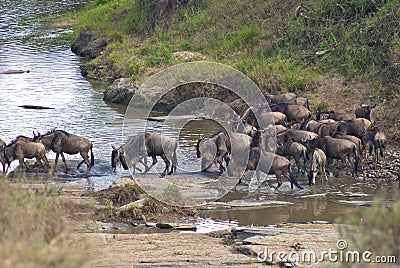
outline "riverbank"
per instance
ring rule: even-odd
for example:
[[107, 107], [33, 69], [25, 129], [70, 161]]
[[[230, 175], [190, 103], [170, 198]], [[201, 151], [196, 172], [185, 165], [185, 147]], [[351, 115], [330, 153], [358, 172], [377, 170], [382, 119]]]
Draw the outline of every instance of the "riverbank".
[[[87, 246], [85, 252], [90, 258], [85, 267], [104, 267], [115, 266], [144, 267], [165, 266], [172, 267], [187, 266], [202, 267], [206, 265], [216, 267], [224, 266], [241, 267], [258, 267], [264, 263], [256, 257], [267, 248], [271, 252], [281, 251], [290, 252], [294, 251], [300, 254], [305, 250], [319, 252], [323, 249], [336, 249], [336, 243], [339, 238], [339, 225], [320, 222], [312, 224], [279, 224], [266, 227], [234, 227], [206, 234], [160, 229], [152, 227], [134, 227], [124, 231], [116, 222], [104, 222], [97, 211], [111, 209], [92, 196], [101, 196], [101, 200], [112, 200], [115, 193], [120, 186], [115, 186], [100, 193], [89, 193], [84, 187], [68, 186], [62, 189], [59, 197], [69, 209], [69, 217], [75, 230], [72, 239], [73, 243], [83, 243]], [[158, 220], [161, 222], [194, 223], [198, 220], [196, 214], [188, 217], [181, 212], [177, 213], [147, 213], [142, 219]], [[278, 263], [277, 258], [263, 262], [269, 264]]]

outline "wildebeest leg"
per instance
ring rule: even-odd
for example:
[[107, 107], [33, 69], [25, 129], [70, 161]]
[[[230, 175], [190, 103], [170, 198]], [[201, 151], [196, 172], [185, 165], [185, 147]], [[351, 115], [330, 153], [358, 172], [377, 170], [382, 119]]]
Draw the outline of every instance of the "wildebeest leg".
[[[146, 168], [145, 173], [146, 173], [157, 163], [157, 159], [155, 155], [153, 155], [152, 158], [153, 161], [151, 165], [149, 166], [151, 167]], [[147, 165], [148, 164], [144, 165], [147, 166]], [[146, 161], [147, 163], [147, 160]]]
[[87, 166], [87, 170], [86, 175], [88, 175], [90, 171], [91, 167], [88, 154], [84, 152], [81, 152], [80, 154], [84, 160], [83, 160], [78, 164], [77, 169], [79, 169], [80, 165], [85, 162]]
[[65, 173], [68, 173], [68, 169], [65, 158], [63, 152], [60, 152], [61, 157], [63, 162], [64, 162], [65, 169]]
[[[278, 183], [276, 189], [279, 189], [283, 182], [282, 181], [282, 173], [280, 172], [275, 172], [275, 173], [277, 180]], [[293, 183], [291, 187], [292, 187], [293, 190]], [[290, 178], [289, 180], [291, 181]]]
[[169, 169], [170, 163], [169, 159], [167, 158], [165, 154], [162, 154], [161, 157], [164, 161], [166, 166], [161, 176], [164, 177], [166, 173]]

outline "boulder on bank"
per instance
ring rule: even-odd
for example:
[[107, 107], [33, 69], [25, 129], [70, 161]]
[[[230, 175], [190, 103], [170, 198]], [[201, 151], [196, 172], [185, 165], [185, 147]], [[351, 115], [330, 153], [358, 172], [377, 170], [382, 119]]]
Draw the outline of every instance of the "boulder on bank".
[[71, 46], [71, 48], [72, 52], [81, 57], [83, 57], [89, 59], [93, 59], [99, 56], [106, 46], [111, 40], [110, 38], [101, 38], [97, 37], [94, 33], [88, 30], [82, 30], [79, 35], [77, 39], [75, 40]]
[[119, 78], [121, 79], [116, 79], [103, 93], [103, 99], [105, 102], [121, 104], [125, 105], [129, 105], [128, 104], [137, 89], [137, 87], [129, 81], [131, 80], [127, 78]]

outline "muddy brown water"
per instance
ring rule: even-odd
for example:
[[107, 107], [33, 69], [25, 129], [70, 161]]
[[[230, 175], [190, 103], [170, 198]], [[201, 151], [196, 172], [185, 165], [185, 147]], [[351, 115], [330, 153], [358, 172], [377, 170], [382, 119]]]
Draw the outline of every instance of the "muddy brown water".
[[[96, 163], [91, 172], [90, 182], [96, 190], [106, 188], [117, 178], [130, 174], [118, 168], [117, 173], [112, 173], [110, 162], [111, 144], [121, 145], [128, 139], [123, 136], [121, 123], [124, 117], [125, 108], [105, 104], [102, 99], [102, 87], [91, 84], [83, 78], [80, 72], [80, 59], [70, 51], [70, 44], [64, 39], [73, 29], [55, 28], [43, 28], [40, 17], [55, 17], [63, 11], [81, 6], [84, 1], [41, 1], [32, 6], [29, 0], [15, 0], [0, 2], [0, 71], [13, 70], [30, 70], [30, 73], [8, 74], [0, 74], [0, 138], [8, 142], [18, 135], [32, 136], [33, 130], [43, 133], [54, 128], [60, 128], [72, 133], [86, 137], [93, 141]], [[286, 183], [281, 190], [273, 190], [265, 185], [255, 192], [250, 192], [246, 182], [220, 200], [225, 202], [246, 201], [250, 203], [262, 200], [289, 201], [291, 205], [267, 207], [207, 210], [200, 213], [202, 217], [210, 217], [220, 220], [237, 220], [240, 225], [254, 224], [263, 225], [285, 222], [331, 221], [365, 208], [358, 205], [366, 205], [377, 196], [382, 196], [385, 203], [398, 199], [398, 184], [391, 182], [357, 179], [344, 175], [339, 178], [331, 177], [327, 183], [319, 183], [312, 187], [307, 187], [303, 190], [289, 190]], [[179, 156], [180, 162], [186, 173], [196, 169], [199, 164], [195, 151], [195, 144], [200, 134], [208, 136], [221, 129], [221, 125], [209, 120], [192, 120], [180, 131], [179, 142]], [[50, 181], [59, 184], [77, 184], [86, 185], [85, 166], [78, 171], [72, 169], [77, 165], [80, 156], [67, 156], [68, 164], [72, 171], [65, 175], [61, 163], [54, 177], [49, 177], [47, 173], [28, 173], [27, 178], [37, 181]], [[149, 129], [158, 132], [162, 127], [162, 122], [152, 120], [149, 124]], [[48, 107], [54, 109], [25, 109], [20, 106], [33, 106]], [[138, 130], [131, 124], [128, 130], [134, 134]], [[306, 177], [298, 177], [301, 183], [306, 184]], [[156, 165], [156, 171], [164, 168], [162, 163]], [[54, 160], [54, 154], [49, 153], [48, 158]], [[14, 161], [12, 170], [18, 165]], [[272, 180], [267, 183], [274, 184], [276, 180]], [[168, 129], [164, 130], [168, 136]]]

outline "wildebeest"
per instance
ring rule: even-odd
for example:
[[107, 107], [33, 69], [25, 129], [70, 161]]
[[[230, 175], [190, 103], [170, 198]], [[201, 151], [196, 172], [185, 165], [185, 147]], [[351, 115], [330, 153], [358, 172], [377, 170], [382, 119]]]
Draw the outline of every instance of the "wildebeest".
[[[88, 175], [91, 169], [94, 165], [93, 145], [91, 141], [83, 137], [77, 135], [71, 134], [65, 131], [61, 130], [52, 130], [42, 135], [41, 134], [35, 135], [34, 140], [39, 142], [43, 144], [47, 151], [51, 150], [56, 154], [54, 170], [56, 170], [57, 162], [60, 154], [65, 166], [65, 173], [67, 173], [68, 169], [64, 155], [64, 153], [72, 155], [78, 153], [82, 156], [83, 160], [78, 164], [77, 168], [78, 170], [81, 164], [86, 163], [87, 167], [86, 175]], [[91, 154], [89, 162], [89, 149]]]
[[355, 119], [349, 120], [345, 120], [338, 122], [335, 132], [337, 132], [341, 133], [355, 136], [361, 139], [362, 139], [368, 129], [372, 127], [372, 123], [367, 119], [363, 118], [357, 118]]
[[329, 136], [324, 137], [320, 138], [305, 143], [306, 149], [311, 151], [317, 148], [321, 149], [325, 154], [328, 159], [340, 159], [343, 165], [345, 165], [347, 158], [350, 162], [354, 162], [354, 170], [353, 175], [356, 176], [358, 169], [359, 163], [359, 159], [356, 146], [353, 142], [343, 139], [333, 138]]
[[297, 97], [295, 93], [283, 93], [279, 94], [266, 94], [265, 96], [270, 103], [287, 103], [293, 100]]
[[334, 123], [335, 121], [332, 119], [326, 119], [322, 120], [318, 120], [320, 121], [313, 120], [305, 121], [300, 129], [301, 129], [313, 132], [317, 134], [318, 134], [319, 130], [320, 127], [324, 124]]
[[221, 131], [208, 138], [201, 137], [198, 141], [196, 147], [197, 157], [204, 159], [203, 163], [207, 163], [208, 166], [202, 166], [202, 171], [210, 171], [212, 163], [219, 163], [220, 171], [221, 175], [224, 172], [225, 168], [223, 165], [223, 159], [228, 166], [230, 158], [229, 159], [228, 155], [234, 156], [244, 151], [249, 150], [253, 142], [253, 138], [245, 134], [225, 131]]
[[[371, 152], [373, 147], [374, 151], [374, 162], [376, 166], [376, 164], [378, 160], [378, 151], [379, 149], [379, 154], [382, 160], [385, 160], [385, 151], [386, 143], [387, 139], [385, 134], [376, 127], [372, 127], [366, 131], [366, 133], [363, 138], [364, 146], [369, 145], [371, 146], [369, 151]], [[366, 148], [363, 150], [366, 151]]]
[[253, 125], [249, 124], [246, 120], [242, 120], [242, 121], [233, 126], [233, 131], [239, 133], [246, 134], [251, 137], [254, 137], [257, 131], [257, 130]]
[[283, 145], [284, 146], [278, 147], [277, 154], [283, 156], [287, 157], [290, 161], [291, 157], [294, 159], [299, 173], [302, 169], [301, 164], [301, 160], [303, 160], [303, 169], [305, 172], [305, 167], [307, 159], [307, 150], [305, 146], [300, 143], [293, 140], [290, 140]]
[[376, 106], [376, 104], [372, 105], [361, 104], [359, 108], [358, 106], [355, 111], [355, 114], [356, 118], [364, 118], [370, 120], [373, 125], [375, 124], [376, 120], [376, 116], [374, 110], [374, 109]]
[[[148, 132], [142, 132], [130, 138], [127, 143], [123, 146], [123, 150], [115, 153], [115, 146], [113, 150], [111, 162], [116, 163], [116, 158], [119, 158], [124, 169], [129, 169], [129, 166], [133, 166], [133, 173], [136, 168], [137, 163], [142, 163], [145, 167], [145, 174], [157, 163], [157, 156], [160, 156], [164, 161], [166, 166], [161, 176], [169, 175], [176, 171], [177, 159], [176, 151], [177, 147], [177, 143], [175, 139], [164, 135]], [[152, 163], [149, 168], [147, 164], [147, 157], [152, 157]], [[170, 167], [172, 161], [172, 166]]]
[[315, 183], [315, 179], [318, 172], [317, 168], [319, 168], [320, 178], [321, 182], [322, 181], [324, 176], [325, 181], [327, 181], [326, 166], [326, 161], [327, 161], [325, 153], [320, 149], [316, 148], [311, 151], [313, 152], [308, 153], [309, 157], [310, 167], [307, 173], [309, 180], [309, 185], [314, 185]]
[[271, 110], [274, 111], [278, 111], [285, 114], [287, 116], [287, 120], [290, 121], [294, 121], [302, 123], [304, 121], [310, 118], [311, 114], [310, 110], [305, 107], [301, 105], [295, 104], [279, 103], [277, 104], [272, 104], [271, 106]]
[[345, 112], [341, 111], [333, 111], [333, 110], [329, 112], [329, 115], [327, 119], [332, 119], [336, 121], [349, 120], [355, 119], [354, 118], [354, 116]]
[[48, 169], [50, 168], [49, 163], [45, 154], [46, 152], [45, 146], [43, 144], [36, 142], [22, 141], [14, 140], [4, 148], [4, 155], [7, 162], [8, 166], [10, 166], [11, 162], [18, 158], [21, 169], [25, 165], [27, 169], [28, 167], [24, 161], [24, 157], [30, 159], [35, 158], [37, 162], [34, 164], [41, 164], [41, 161], [43, 161]]
[[290, 162], [287, 158], [264, 150], [259, 147], [254, 147], [250, 149], [248, 159], [245, 157], [238, 157], [232, 160], [228, 166], [228, 176], [239, 176], [238, 172], [240, 169], [245, 167], [246, 170], [255, 170], [257, 177], [258, 181], [260, 181], [260, 171], [269, 174], [275, 174], [278, 182], [277, 189], [282, 185], [282, 177], [286, 178], [290, 181], [291, 185], [291, 190], [295, 184], [298, 188], [303, 189], [303, 187], [299, 185], [294, 175], [291, 171]]
[[6, 145], [6, 143], [2, 140], [0, 138], [0, 163], [2, 164], [3, 170], [3, 174], [5, 174], [6, 168], [6, 164], [7, 162], [5, 158], [5, 150], [4, 152]]
[[278, 112], [272, 112], [268, 109], [263, 108], [249, 107], [244, 113], [241, 118], [241, 120], [244, 120], [251, 125], [257, 128], [257, 129], [264, 128], [268, 127], [268, 126], [273, 124], [278, 125], [286, 125], [287, 121], [287, 117], [284, 113]]
[[299, 142], [303, 144], [307, 141], [313, 140], [319, 137], [316, 133], [308, 131], [303, 130], [289, 129], [288, 130], [277, 135], [277, 141], [278, 145], [282, 145], [287, 142], [287, 141], [292, 140]]
[[319, 137], [330, 136], [334, 135], [336, 128], [338, 124], [339, 123], [335, 121], [331, 123], [326, 123], [321, 125], [318, 129], [318, 133], [317, 131]]
[[348, 140], [352, 142], [356, 145], [359, 156], [362, 156], [363, 154], [362, 140], [357, 137], [352, 135], [346, 135], [342, 133], [334, 133], [336, 134], [332, 137], [336, 138]]

